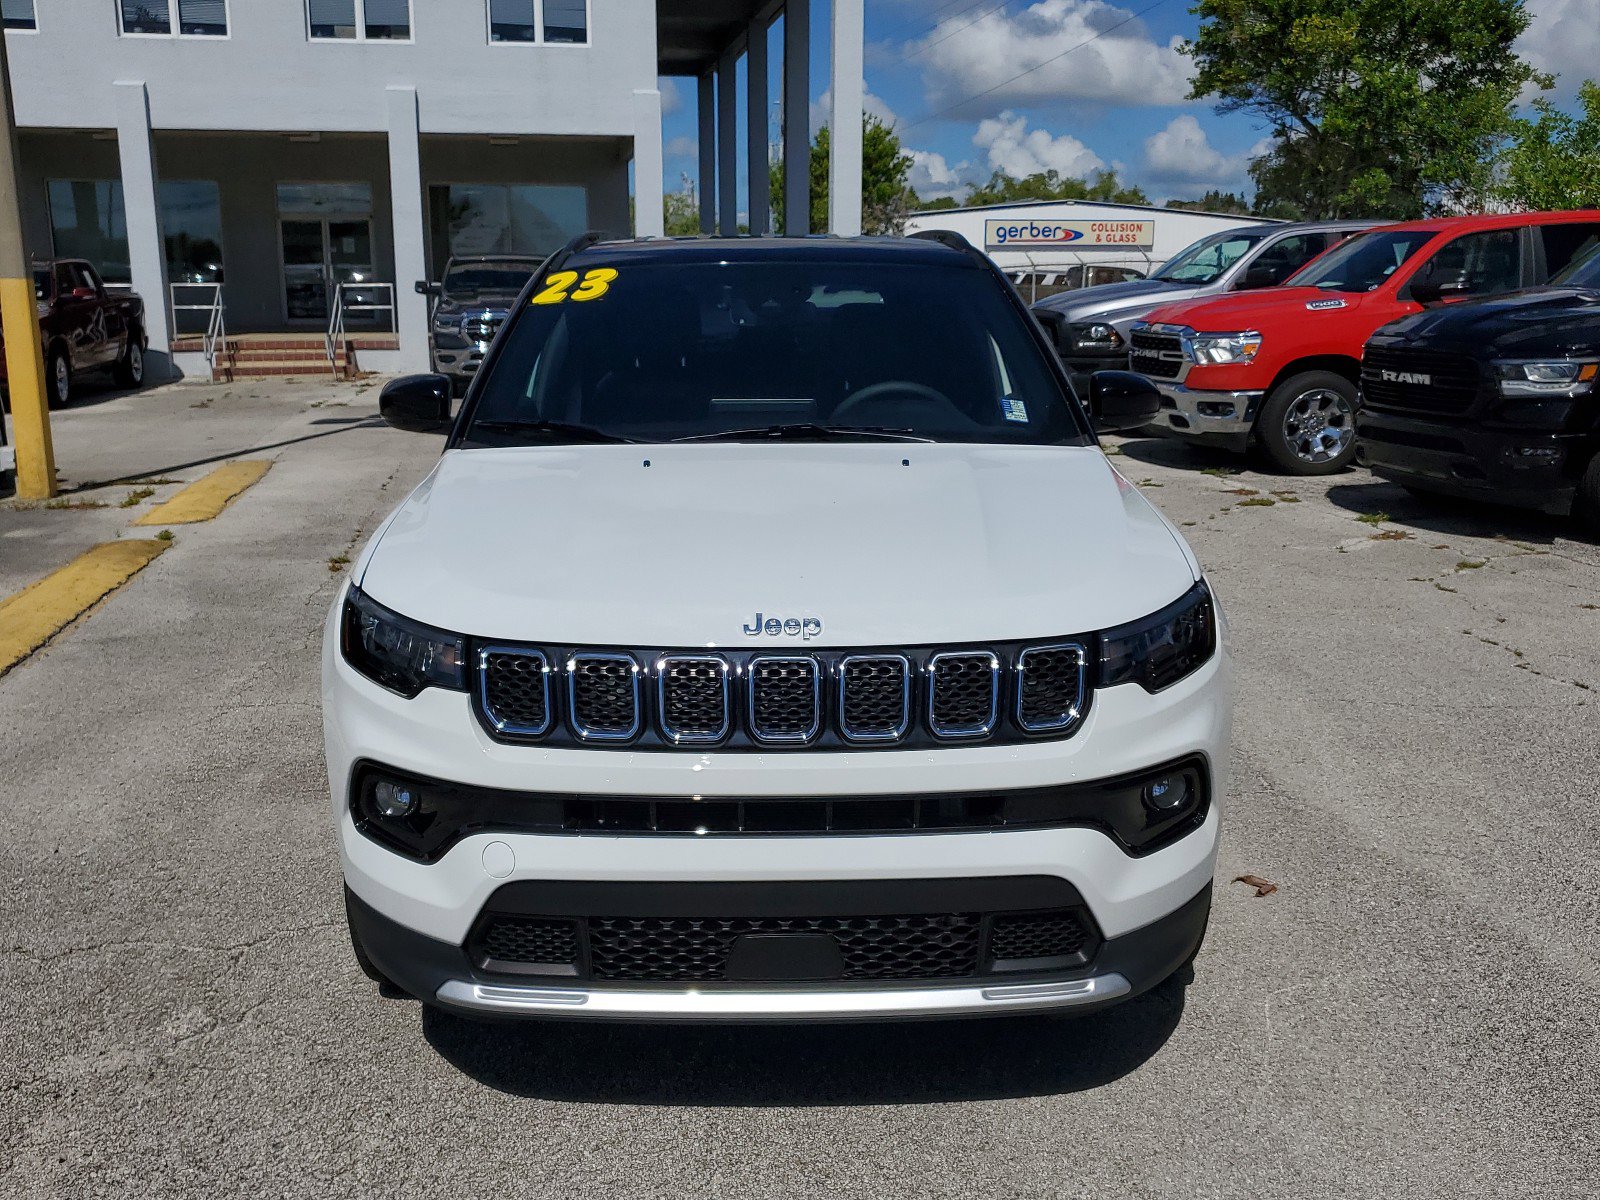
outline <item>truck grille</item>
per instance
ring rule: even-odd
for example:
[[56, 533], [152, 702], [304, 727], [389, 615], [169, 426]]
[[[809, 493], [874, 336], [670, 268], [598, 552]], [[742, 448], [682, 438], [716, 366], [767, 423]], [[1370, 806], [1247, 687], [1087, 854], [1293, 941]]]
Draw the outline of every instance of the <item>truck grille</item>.
[[475, 647], [475, 708], [491, 736], [504, 741], [539, 741], [568, 745], [622, 743], [649, 750], [700, 747], [743, 750], [807, 747], [828, 750], [906, 748], [962, 741], [1021, 741], [1068, 736], [1080, 725], [1091, 700], [1092, 666], [1088, 640], [974, 649], [822, 650], [801, 654], [574, 649], [488, 645]]
[[491, 341], [506, 318], [500, 315], [483, 315], [481, 316], [470, 316], [464, 319], [462, 328], [463, 336], [472, 341], [483, 342]]
[[1458, 415], [1470, 410], [1480, 394], [1481, 377], [1477, 363], [1467, 355], [1396, 347], [1370, 346], [1364, 355], [1361, 374], [1362, 404], [1368, 407], [1393, 410]]
[[1081, 907], [992, 914], [974, 911], [880, 915], [756, 916], [618, 916], [548, 917], [488, 912], [469, 942], [469, 953], [480, 967], [494, 972], [579, 977], [608, 982], [661, 983], [777, 982], [729, 972], [729, 962], [741, 938], [813, 934], [837, 950], [836, 966], [817, 980], [954, 979], [999, 972], [1053, 969], [1088, 961], [1098, 947], [1097, 932]]
[[1130, 335], [1130, 369], [1152, 378], [1165, 379], [1178, 379], [1183, 373], [1186, 361], [1181, 339], [1175, 335], [1136, 330]]

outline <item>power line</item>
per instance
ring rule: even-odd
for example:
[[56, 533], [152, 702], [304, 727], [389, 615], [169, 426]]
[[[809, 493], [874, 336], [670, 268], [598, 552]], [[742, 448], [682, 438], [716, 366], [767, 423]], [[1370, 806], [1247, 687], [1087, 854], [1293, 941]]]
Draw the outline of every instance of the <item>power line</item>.
[[[933, 41], [929, 42], [902, 56], [902, 61], [908, 61], [944, 42], [959, 33], [979, 23], [1009, 6], [1010, 0], [1004, 2], [984, 12], [977, 17], [947, 34]], [[955, 14], [951, 19], [962, 14]], [[980, 4], [985, 0], [979, 0]]]
[[899, 128], [903, 131], [948, 114], [984, 96], [991, 94], [1044, 67], [1128, 24], [1163, 4], [1169, 0], [1154, 0], [1154, 2], [1132, 13], [1126, 18], [1098, 32], [1093, 36], [1014, 75], [988, 88], [965, 97], [955, 103], [935, 112], [926, 114]]
[[[899, 23], [880, 34], [880, 40], [897, 37], [910, 30], [920, 27], [921, 32], [913, 36], [921, 36], [929, 32], [944, 20], [950, 19], [983, 3], [988, 0], [947, 0], [932, 11], [921, 14], [917, 19]], [[926, 26], [921, 23], [929, 17], [933, 18]], [[951, 9], [960, 9], [952, 13]]]

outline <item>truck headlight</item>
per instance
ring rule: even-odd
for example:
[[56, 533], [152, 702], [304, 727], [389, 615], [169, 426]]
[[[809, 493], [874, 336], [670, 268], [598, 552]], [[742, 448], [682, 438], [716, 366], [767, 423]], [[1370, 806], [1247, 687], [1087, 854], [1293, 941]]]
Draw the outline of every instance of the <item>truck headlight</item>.
[[1115, 327], [1107, 323], [1072, 323], [1068, 328], [1073, 350], [1083, 352], [1113, 352], [1123, 345], [1123, 339]]
[[414, 697], [429, 686], [466, 691], [465, 642], [464, 637], [409, 620], [379, 604], [352, 585], [346, 597], [341, 624], [341, 646], [344, 657], [356, 671], [384, 687], [408, 698]]
[[462, 326], [463, 317], [458, 313], [436, 313], [433, 322], [433, 329], [435, 333], [444, 334], [460, 334]]
[[1217, 646], [1216, 617], [1213, 598], [1203, 580], [1177, 601], [1145, 619], [1109, 630], [1101, 635], [1100, 683], [1105, 687], [1135, 681], [1148, 692], [1158, 692], [1190, 674], [1211, 658]]
[[1259, 332], [1247, 331], [1234, 333], [1197, 333], [1190, 335], [1187, 341], [1192, 361], [1199, 365], [1234, 365], [1250, 362], [1258, 353], [1263, 340]]
[[1503, 360], [1495, 363], [1502, 395], [1517, 397], [1540, 397], [1571, 398], [1590, 389], [1600, 371], [1600, 360], [1564, 359], [1560, 360]]

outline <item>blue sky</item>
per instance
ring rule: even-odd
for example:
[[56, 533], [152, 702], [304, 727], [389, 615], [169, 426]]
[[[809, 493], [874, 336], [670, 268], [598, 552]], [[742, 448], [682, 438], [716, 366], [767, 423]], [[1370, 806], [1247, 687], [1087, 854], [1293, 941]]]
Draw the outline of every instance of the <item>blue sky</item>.
[[[1209, 103], [1185, 100], [1192, 63], [1176, 49], [1198, 26], [1184, 0], [866, 0], [866, 82], [869, 108], [892, 120], [915, 161], [912, 183], [922, 196], [960, 195], [999, 168], [1018, 176], [1049, 168], [1080, 177], [1105, 166], [1143, 187], [1156, 200], [1197, 196], [1209, 188], [1247, 190], [1246, 163], [1267, 134], [1245, 115], [1217, 116]], [[1600, 0], [1526, 0], [1534, 21], [1519, 48], [1535, 66], [1561, 76], [1554, 99], [1568, 103], [1582, 78], [1600, 72]], [[667, 186], [674, 190], [681, 176], [695, 177], [695, 82], [663, 79]], [[829, 3], [814, 5], [812, 127], [827, 120]], [[773, 29], [770, 56], [775, 69], [780, 57], [780, 27]], [[775, 102], [768, 110], [774, 139], [778, 114]], [[745, 137], [741, 103], [739, 145]]]

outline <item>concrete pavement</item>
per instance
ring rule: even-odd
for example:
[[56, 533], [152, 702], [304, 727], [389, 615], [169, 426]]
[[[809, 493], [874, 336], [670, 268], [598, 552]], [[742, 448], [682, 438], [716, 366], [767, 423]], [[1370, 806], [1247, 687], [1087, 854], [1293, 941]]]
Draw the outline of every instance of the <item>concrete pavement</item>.
[[[1591, 1196], [1600, 1167], [1600, 887], [1595, 789], [1600, 749], [1600, 548], [1546, 519], [1428, 507], [1360, 472], [1318, 482], [1229, 473], [1237, 464], [1164, 442], [1124, 441], [1116, 463], [1189, 534], [1226, 602], [1239, 669], [1235, 795], [1227, 813], [1212, 928], [1190, 986], [1084, 1019], [778, 1029], [473, 1024], [379, 997], [355, 967], [346, 944], [320, 745], [316, 644], [339, 574], [330, 570], [428, 468], [439, 441], [370, 424], [375, 393], [343, 391], [333, 412], [289, 392], [235, 413], [218, 398], [168, 454], [140, 445], [142, 412], [102, 413], [76, 478], [183, 469], [209, 446], [276, 460], [271, 472], [212, 523], [178, 529], [174, 547], [53, 645], [0, 681], [0, 780], [9, 834], [1, 845], [0, 1195], [555, 1195], [1276, 1197]], [[1280, 885], [1267, 898], [1229, 880], [1248, 871]], [[0, 547], [13, 523], [36, 515], [0, 512]]]

